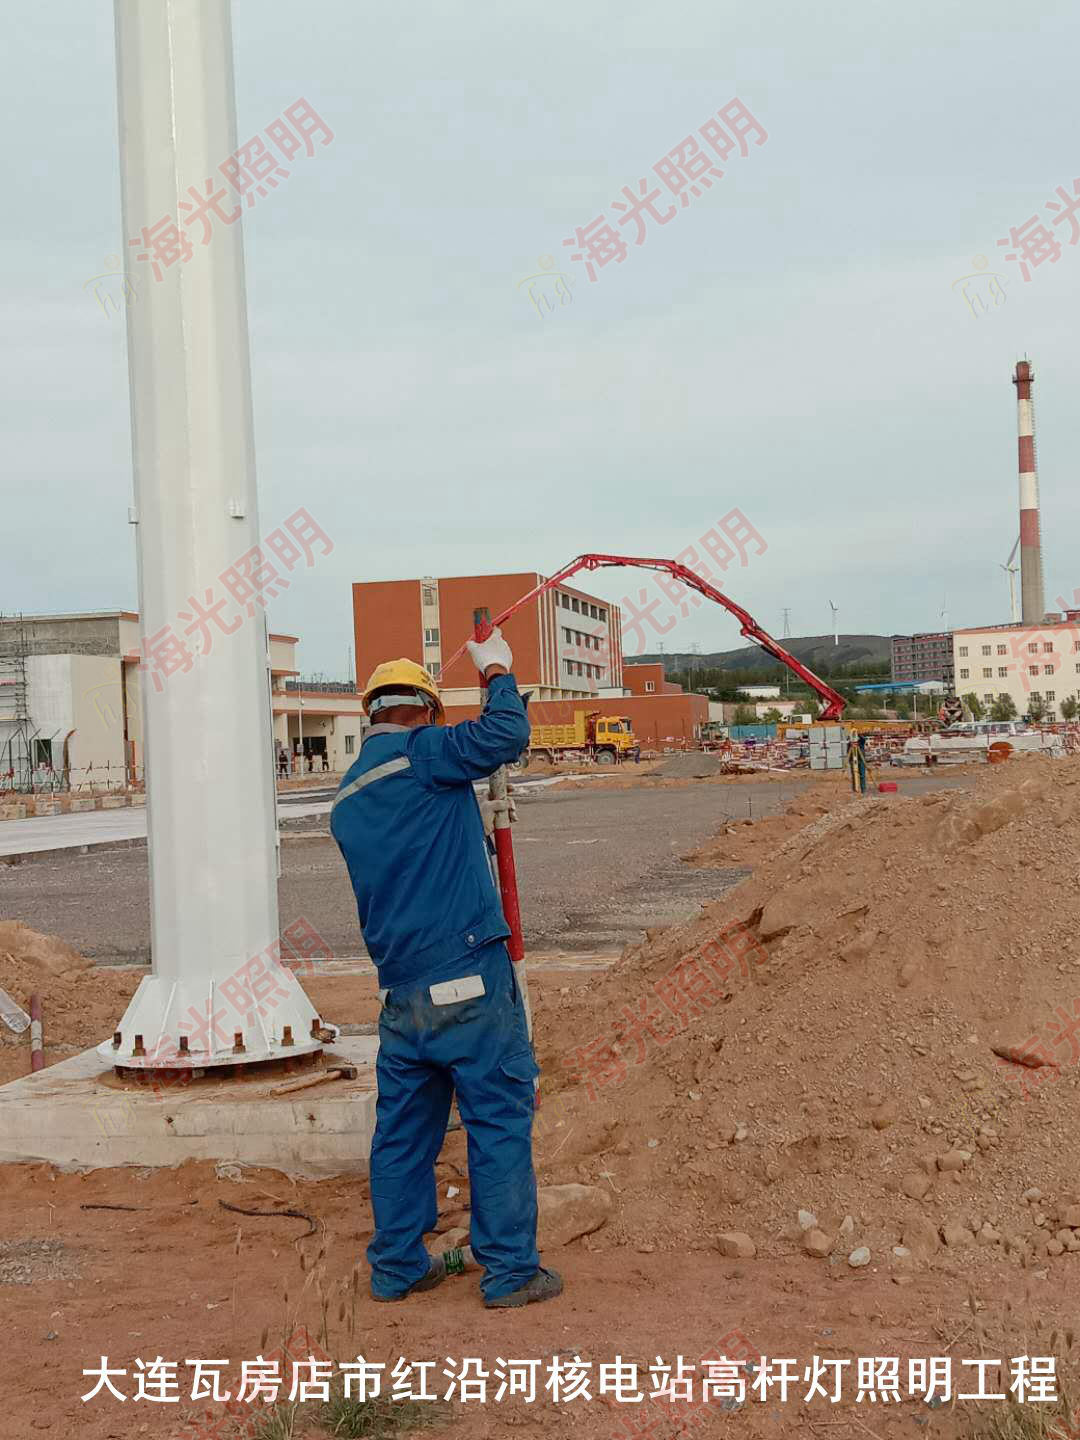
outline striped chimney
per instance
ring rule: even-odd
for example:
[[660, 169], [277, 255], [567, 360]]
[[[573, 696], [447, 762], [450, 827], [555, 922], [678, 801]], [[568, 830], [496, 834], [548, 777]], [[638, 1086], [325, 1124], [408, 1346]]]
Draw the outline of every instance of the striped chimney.
[[1034, 375], [1030, 362], [1023, 360], [1017, 363], [1013, 381], [1017, 388], [1020, 524], [1020, 554], [1022, 621], [1025, 625], [1041, 625], [1045, 615], [1039, 500], [1035, 447], [1032, 390]]

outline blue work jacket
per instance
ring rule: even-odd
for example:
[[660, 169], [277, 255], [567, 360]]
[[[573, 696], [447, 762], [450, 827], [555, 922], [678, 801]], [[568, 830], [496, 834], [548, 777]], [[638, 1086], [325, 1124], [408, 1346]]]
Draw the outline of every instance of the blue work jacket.
[[530, 725], [513, 675], [498, 675], [491, 679], [482, 716], [448, 727], [375, 724], [366, 732], [358, 759], [348, 771], [334, 801], [330, 830], [344, 857], [356, 897], [362, 933], [384, 989], [438, 974], [447, 979], [454, 963], [510, 934], [489, 864], [482, 817], [472, 784], [519, 757], [529, 741]]

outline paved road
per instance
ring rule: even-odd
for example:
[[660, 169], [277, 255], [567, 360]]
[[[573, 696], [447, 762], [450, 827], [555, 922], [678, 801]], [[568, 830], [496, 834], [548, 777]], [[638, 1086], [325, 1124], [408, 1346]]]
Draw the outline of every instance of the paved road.
[[[89, 845], [113, 844], [147, 838], [146, 807], [95, 811], [3, 822], [0, 826], [0, 857], [65, 849], [76, 849]], [[279, 813], [282, 819], [299, 819], [328, 813], [334, 791], [299, 792], [279, 797]]]
[[12, 855], [137, 839], [146, 835], [146, 813], [143, 808], [100, 811], [0, 822], [0, 855]]
[[[698, 870], [679, 864], [678, 856], [717, 830], [728, 817], [746, 817], [749, 788], [703, 785], [674, 789], [537, 791], [521, 796], [514, 830], [526, 941], [530, 948], [587, 951], [619, 947], [648, 926], [694, 913], [701, 900], [720, 893], [737, 877], [732, 872]], [[142, 847], [44, 856], [31, 864], [0, 868], [0, 914], [62, 936], [77, 948], [105, 962], [147, 960], [150, 944], [146, 850]], [[339, 854], [328, 837], [314, 833], [289, 840], [282, 847], [284, 873], [279, 886], [282, 922], [306, 915], [339, 957], [363, 955], [352, 895]], [[777, 811], [802, 782], [752, 787], [755, 816]]]
[[[88, 812], [3, 822], [0, 826], [0, 856], [29, 854], [146, 839], [147, 824], [145, 807]], [[310, 789], [284, 793], [278, 796], [280, 820], [286, 823], [328, 815], [337, 785], [324, 789]], [[523, 790], [541, 789], [556, 783], [555, 779], [515, 782]]]

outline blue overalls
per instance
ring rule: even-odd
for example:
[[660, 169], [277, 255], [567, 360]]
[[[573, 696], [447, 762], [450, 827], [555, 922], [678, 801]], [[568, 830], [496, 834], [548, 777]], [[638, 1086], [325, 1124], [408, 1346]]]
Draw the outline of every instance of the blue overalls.
[[366, 733], [358, 759], [345, 776], [334, 803], [330, 829], [344, 856], [356, 897], [364, 940], [378, 971], [383, 1000], [379, 1031], [377, 1118], [370, 1163], [370, 1186], [376, 1231], [368, 1250], [373, 1294], [397, 1297], [427, 1273], [431, 1262], [422, 1237], [438, 1223], [434, 1164], [442, 1146], [454, 1092], [468, 1136], [472, 1250], [485, 1271], [481, 1289], [488, 1300], [510, 1293], [530, 1280], [540, 1265], [536, 1245], [536, 1192], [531, 1137], [536, 1067], [527, 1033], [525, 1012], [505, 943], [509, 933], [489, 865], [484, 828], [472, 783], [519, 756], [529, 739], [529, 723], [513, 675], [493, 676], [481, 717], [450, 727], [375, 724]]

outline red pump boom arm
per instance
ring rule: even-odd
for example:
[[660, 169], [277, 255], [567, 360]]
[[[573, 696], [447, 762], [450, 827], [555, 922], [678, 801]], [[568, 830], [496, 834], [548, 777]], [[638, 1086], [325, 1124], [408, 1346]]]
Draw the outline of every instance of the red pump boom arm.
[[[724, 607], [738, 620], [743, 635], [790, 669], [825, 701], [820, 718], [824, 721], [838, 721], [841, 717], [847, 701], [842, 696], [786, 650], [742, 607], [692, 570], [675, 560], [599, 554], [583, 554], [519, 599], [492, 620], [492, 625], [500, 625], [518, 610], [555, 586], [566, 581], [579, 572], [611, 567], [636, 567], [665, 571], [684, 584]], [[464, 643], [442, 668], [443, 676], [461, 658], [465, 649]]]

